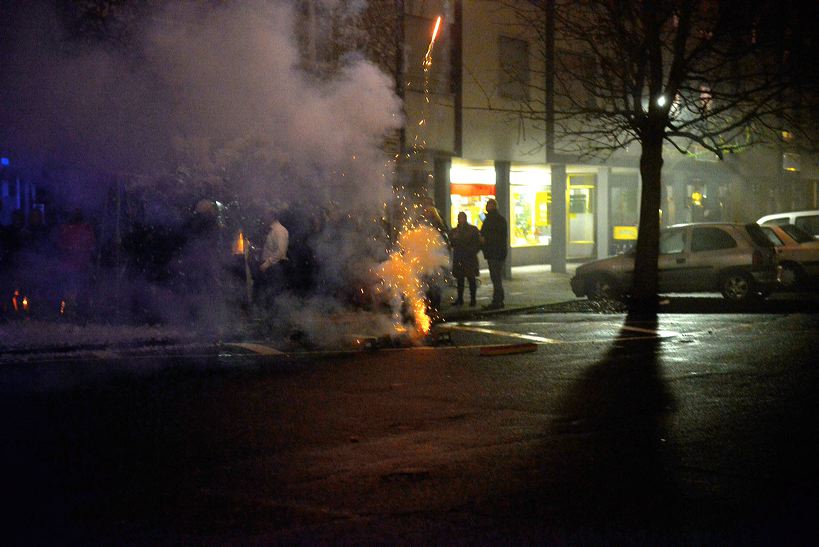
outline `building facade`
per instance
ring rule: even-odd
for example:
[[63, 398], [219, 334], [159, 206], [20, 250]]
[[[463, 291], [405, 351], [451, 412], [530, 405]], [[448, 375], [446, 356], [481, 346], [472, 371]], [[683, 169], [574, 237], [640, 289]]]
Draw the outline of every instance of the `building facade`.
[[[636, 242], [640, 200], [639, 147], [621, 150], [601, 162], [553, 154], [549, 124], [532, 121], [531, 104], [545, 104], [543, 116], [546, 121], [549, 101], [531, 94], [548, 93], [548, 48], [543, 36], [515, 22], [520, 13], [510, 9], [510, 3], [491, 0], [406, 0], [401, 3], [401, 51], [397, 82], [404, 100], [406, 120], [400, 155], [405, 161], [399, 165], [399, 185], [432, 194], [445, 219], [454, 224], [458, 212], [466, 212], [470, 221], [480, 226], [486, 201], [494, 197], [510, 225], [510, 265], [551, 264], [553, 271], [564, 271], [566, 261], [604, 257], [627, 249]], [[819, 171], [816, 156], [794, 154], [795, 146], [784, 137], [779, 147], [753, 147], [719, 161], [704, 154], [683, 156], [673, 149], [666, 150], [663, 174], [662, 225], [710, 219], [749, 223], [773, 211], [816, 208], [819, 204]], [[572, 55], [559, 43], [553, 44], [551, 55]], [[434, 42], [430, 44], [437, 17], [444, 21]], [[424, 59], [431, 46], [431, 65], [425, 69]]]

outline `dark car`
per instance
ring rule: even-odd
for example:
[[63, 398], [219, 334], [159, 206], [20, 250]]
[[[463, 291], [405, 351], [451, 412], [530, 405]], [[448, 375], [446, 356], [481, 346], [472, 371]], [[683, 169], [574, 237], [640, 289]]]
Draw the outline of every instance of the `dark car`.
[[[756, 297], [765, 297], [777, 287], [779, 270], [774, 245], [757, 224], [705, 223], [676, 225], [662, 230], [660, 237], [658, 267], [659, 292], [720, 292], [729, 301], [742, 301]], [[635, 256], [633, 252], [590, 262], [578, 267], [571, 281], [572, 290], [578, 297], [587, 296], [592, 299], [624, 297], [631, 288], [634, 270]]]

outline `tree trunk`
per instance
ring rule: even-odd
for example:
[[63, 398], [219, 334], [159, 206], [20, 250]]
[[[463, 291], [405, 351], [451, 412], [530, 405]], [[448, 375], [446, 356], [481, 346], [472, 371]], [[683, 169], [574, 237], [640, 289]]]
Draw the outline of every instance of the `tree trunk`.
[[662, 150], [662, 131], [648, 131], [644, 136], [640, 161], [640, 169], [642, 180], [642, 191], [638, 239], [636, 248], [635, 267], [630, 308], [634, 311], [657, 312], [659, 236], [660, 226], [661, 184], [661, 172], [663, 163]]

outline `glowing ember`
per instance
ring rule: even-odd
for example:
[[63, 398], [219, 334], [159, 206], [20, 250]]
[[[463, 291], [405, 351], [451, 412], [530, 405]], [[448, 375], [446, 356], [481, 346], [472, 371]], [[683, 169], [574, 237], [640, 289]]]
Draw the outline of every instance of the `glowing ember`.
[[27, 297], [25, 296], [24, 296], [21, 303], [22, 307], [22, 311], [27, 312], [29, 308], [29, 301]]
[[234, 242], [232, 251], [234, 255], [243, 255], [245, 252], [245, 243], [242, 231], [240, 231], [235, 241]]
[[61, 300], [60, 302], [59, 311], [60, 315], [64, 315], [66, 307], [66, 303], [65, 300]]

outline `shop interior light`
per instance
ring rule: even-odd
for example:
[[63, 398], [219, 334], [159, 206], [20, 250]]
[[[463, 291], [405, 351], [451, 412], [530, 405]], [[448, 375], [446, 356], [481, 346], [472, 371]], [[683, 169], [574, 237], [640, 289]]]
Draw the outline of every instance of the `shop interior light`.
[[512, 185], [535, 186], [549, 186], [551, 183], [551, 173], [549, 170], [541, 169], [528, 169], [526, 170], [513, 170], [510, 174], [510, 182]]
[[490, 184], [494, 185], [496, 183], [495, 176], [495, 171], [493, 167], [481, 168], [477, 168], [453, 165], [450, 170], [450, 179], [452, 183], [469, 184]]

